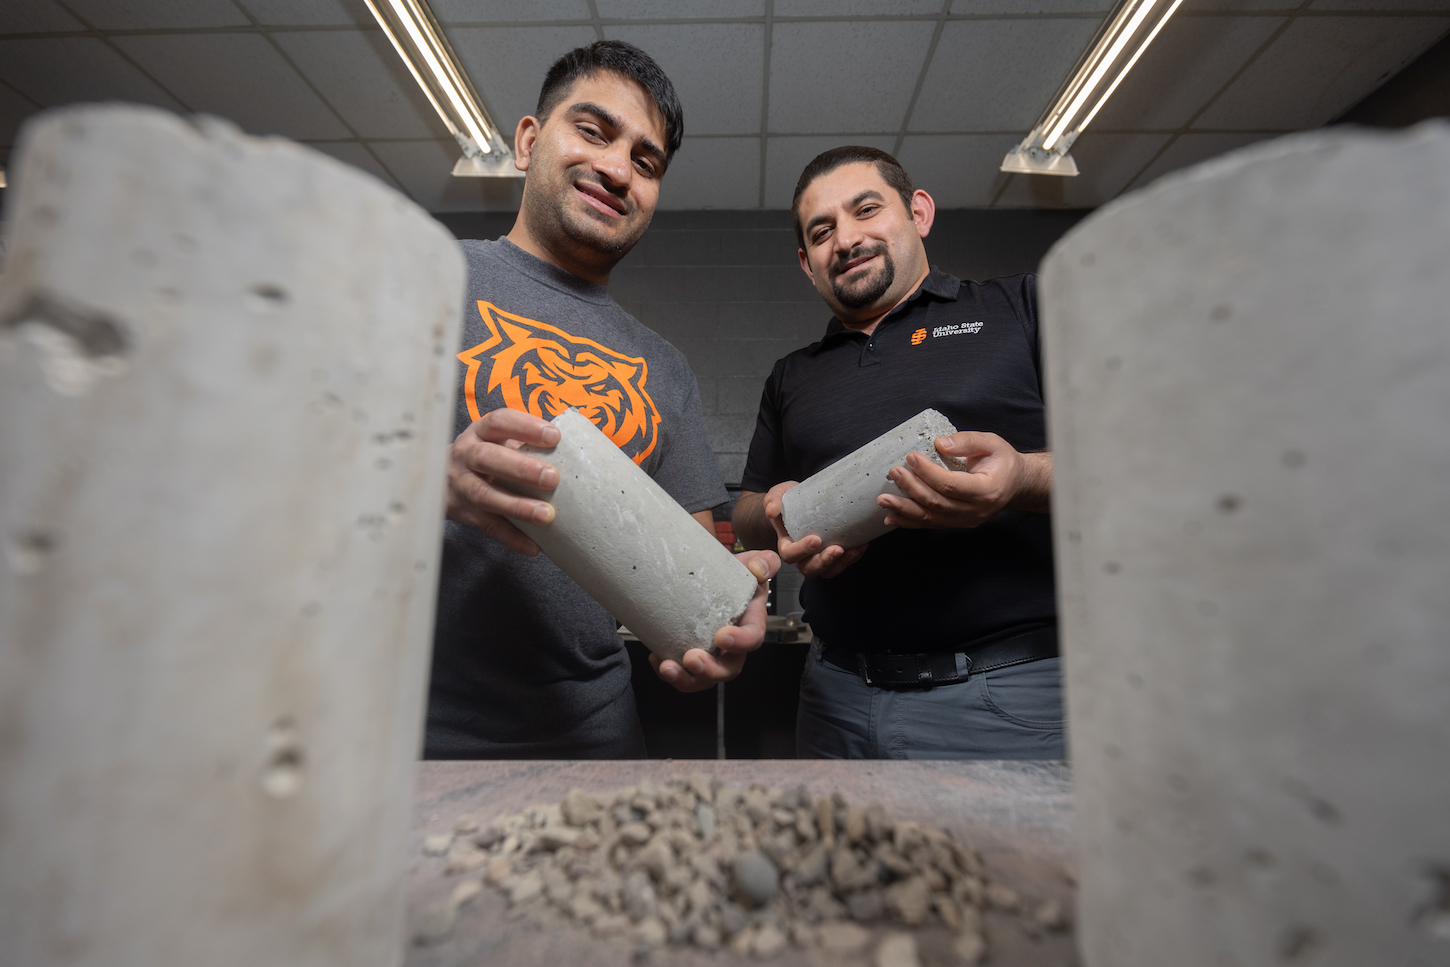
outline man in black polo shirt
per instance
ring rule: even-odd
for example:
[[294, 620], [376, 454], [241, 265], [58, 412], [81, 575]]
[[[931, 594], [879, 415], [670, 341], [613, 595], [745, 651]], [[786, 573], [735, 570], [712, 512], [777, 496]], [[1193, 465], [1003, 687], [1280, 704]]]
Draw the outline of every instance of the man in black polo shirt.
[[[801, 756], [864, 758], [1063, 758], [1064, 744], [1049, 511], [1052, 462], [1047, 452], [1033, 275], [966, 283], [929, 266], [923, 242], [934, 219], [934, 204], [891, 156], [872, 148], [844, 147], [823, 153], [806, 166], [792, 206], [802, 267], [835, 315], [821, 341], [778, 360], [765, 388], [733, 524], [748, 547], [773, 547], [803, 572], [805, 616], [817, 635], [803, 678], [796, 739]], [[817, 536], [793, 541], [781, 525], [781, 497], [786, 490], [929, 406], [942, 412], [962, 431], [935, 441], [941, 455], [966, 459], [966, 471], [949, 472], [914, 454], [891, 474], [902, 494], [877, 498], [885, 521], [899, 528], [861, 548], [821, 547]]]

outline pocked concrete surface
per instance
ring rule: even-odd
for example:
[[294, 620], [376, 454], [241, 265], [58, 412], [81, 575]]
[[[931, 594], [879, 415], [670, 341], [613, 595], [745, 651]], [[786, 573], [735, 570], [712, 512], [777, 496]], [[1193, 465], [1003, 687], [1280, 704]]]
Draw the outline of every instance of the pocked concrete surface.
[[1207, 967], [1226, 964], [1425, 965], [1450, 963], [1450, 647], [1450, 474], [1450, 271], [1450, 126], [1432, 122], [1402, 133], [1338, 129], [1261, 144], [1165, 179], [1089, 216], [1046, 259], [1041, 287], [1055, 473], [1054, 514], [1076, 800], [1082, 949], [1091, 967]]
[[[908, 453], [919, 452], [939, 466], [947, 467], [935, 447], [935, 439], [958, 431], [944, 415], [930, 407], [787, 491], [782, 500], [782, 522], [792, 539], [798, 541], [810, 535], [820, 536], [824, 546], [839, 545], [845, 548], [858, 547], [894, 529], [883, 522], [887, 512], [876, 504], [876, 498], [883, 494], [905, 496], [887, 474], [895, 466], [905, 466]], [[951, 469], [960, 469], [966, 464], [954, 457]]]
[[515, 522], [550, 559], [654, 653], [677, 661], [692, 647], [715, 654], [714, 632], [741, 617], [759, 585], [755, 576], [589, 420], [572, 408], [551, 420], [560, 431], [561, 441], [553, 448], [522, 447], [559, 469], [560, 485], [552, 492], [518, 488], [520, 492], [552, 502], [556, 517], [549, 525]]
[[359, 171], [279, 138], [252, 138], [215, 119], [185, 120], [154, 109], [91, 106], [48, 113], [25, 127], [6, 202], [12, 242], [0, 293], [0, 693], [0, 961], [27, 964], [394, 965], [402, 948], [404, 851], [428, 668], [464, 272], [456, 243], [424, 211]]

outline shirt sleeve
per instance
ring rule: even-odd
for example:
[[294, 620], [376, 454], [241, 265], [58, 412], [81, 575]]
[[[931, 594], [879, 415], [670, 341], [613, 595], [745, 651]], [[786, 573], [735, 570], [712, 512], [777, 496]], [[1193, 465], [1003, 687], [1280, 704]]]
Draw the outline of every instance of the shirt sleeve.
[[665, 449], [652, 478], [690, 514], [728, 502], [729, 497], [724, 486], [719, 467], [703, 423], [703, 411], [697, 382], [685, 365], [679, 377], [684, 386], [679, 426], [666, 429], [663, 442]]
[[742, 490], [760, 493], [766, 492], [774, 485], [788, 479], [781, 424], [780, 390], [786, 359], [781, 359], [776, 364], [763, 390], [756, 426], [749, 450], [741, 484]]

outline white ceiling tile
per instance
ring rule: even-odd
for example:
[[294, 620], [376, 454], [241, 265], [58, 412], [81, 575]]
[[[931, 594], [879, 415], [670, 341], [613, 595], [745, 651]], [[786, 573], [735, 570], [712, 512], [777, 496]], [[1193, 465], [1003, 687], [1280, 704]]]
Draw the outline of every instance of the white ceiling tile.
[[729, 137], [725, 138], [685, 138], [680, 150], [671, 163], [661, 184], [659, 210], [738, 209], [757, 208], [759, 200], [760, 156], [760, 137]]
[[[596, 7], [602, 19], [660, 19], [679, 20], [697, 18], [711, 18], [762, 17], [765, 9], [765, 0], [596, 0]], [[780, 0], [776, 0], [776, 14], [780, 15]]]
[[894, 136], [842, 136], [771, 137], [767, 141], [765, 209], [789, 209], [796, 184], [807, 164], [819, 154], [829, 149], [845, 145], [862, 145], [890, 152], [894, 144]]
[[1112, 0], [954, 0], [951, 13], [956, 14], [1019, 14], [1064, 13], [1095, 14], [1105, 18], [1112, 8]]
[[85, 101], [119, 100], [150, 104], [182, 112], [184, 108], [133, 65], [99, 39], [87, 37], [0, 41], [0, 78], [25, 96], [47, 107]]
[[307, 144], [306, 146], [366, 172], [381, 181], [389, 187], [397, 190], [400, 186], [363, 144], [355, 141], [343, 141], [341, 142], [324, 142]]
[[450, 134], [385, 36], [379, 31], [343, 30], [279, 32], [273, 36], [295, 65], [361, 138], [448, 138]]
[[266, 26], [286, 25], [327, 26], [376, 26], [376, 21], [362, 0], [235, 0], [260, 24]]
[[[935, 26], [931, 21], [850, 21], [776, 24], [773, 29], [770, 74], [769, 131], [787, 133], [858, 131], [894, 131], [900, 129]], [[874, 65], [892, 65], [890, 70], [874, 70], [862, 75], [859, 64], [867, 56]]]
[[606, 26], [606, 38], [624, 40], [641, 48], [657, 61], [675, 87], [684, 110], [686, 131], [692, 134], [730, 134], [759, 132], [763, 81], [764, 31], [763, 24], [686, 24], [668, 25]]
[[520, 21], [551, 20], [590, 20], [587, 0], [430, 0], [430, 7], [441, 24], [476, 23], [506, 23]]
[[1285, 21], [1279, 17], [1190, 17], [1170, 21], [1092, 122], [1091, 129], [1179, 128], [1212, 99]]
[[1172, 136], [1165, 134], [1122, 134], [1094, 132], [1089, 129], [1074, 145], [1071, 152], [1081, 173], [1075, 177], [1013, 175], [994, 207], [1019, 208], [1089, 208], [1098, 206], [1116, 197]]
[[1234, 133], [1200, 133], [1188, 132], [1177, 137], [1127, 188], [1132, 189], [1143, 188], [1170, 172], [1190, 166], [1274, 136], [1270, 135]]
[[68, 8], [98, 30], [113, 30], [222, 27], [248, 25], [249, 21], [231, 0], [67, 0]]
[[0, 7], [0, 33], [20, 33], [81, 30], [85, 26], [52, 0], [6, 0]]
[[1096, 32], [1100, 22], [1095, 18], [950, 21], [944, 28], [909, 126], [914, 131], [1028, 131], [1037, 120]]
[[345, 139], [351, 134], [274, 47], [258, 34], [227, 33], [223, 34], [177, 34], [120, 36], [113, 41], [194, 111], [221, 115], [253, 134], [279, 134], [299, 140]]
[[436, 141], [403, 141], [399, 142], [374, 142], [369, 145], [418, 204], [431, 212], [468, 211], [517, 211], [522, 194], [523, 179], [459, 178], [451, 176], [451, 170], [460, 154], [456, 143]]
[[1322, 125], [1343, 112], [1435, 42], [1450, 26], [1450, 19], [1410, 17], [1303, 17], [1295, 20], [1275, 42], [1215, 101], [1193, 126], [1198, 129], [1261, 130], [1305, 129]]
[[911, 135], [905, 138], [898, 158], [918, 188], [925, 190], [932, 196], [938, 208], [984, 208], [989, 206], [1006, 176], [998, 170], [1004, 155], [1017, 144], [1017, 139], [1007, 135], [992, 134], [988, 135]]
[[1314, 0], [1309, 5], [1310, 10], [1341, 11], [1382, 11], [1386, 10], [1432, 12], [1450, 12], [1450, 0]]
[[1287, 14], [1295, 12], [1302, 4], [1302, 0], [1185, 0], [1176, 15], [1200, 13], [1281, 11]]
[[914, 14], [939, 14], [942, 8], [942, 0], [775, 0], [773, 12], [776, 17], [805, 16], [909, 15]]
[[0, 144], [13, 144], [19, 127], [26, 119], [40, 110], [34, 103], [18, 94], [8, 87], [0, 84]]
[[463, 28], [455, 27], [447, 30], [448, 39], [498, 125], [511, 137], [519, 119], [534, 112], [545, 75], [555, 61], [570, 50], [594, 41], [596, 36], [592, 26], [552, 27]]

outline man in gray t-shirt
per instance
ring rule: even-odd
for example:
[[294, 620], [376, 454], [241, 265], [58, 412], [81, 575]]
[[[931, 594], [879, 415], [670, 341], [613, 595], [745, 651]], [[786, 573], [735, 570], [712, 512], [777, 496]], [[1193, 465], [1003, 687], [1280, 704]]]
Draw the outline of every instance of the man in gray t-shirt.
[[[646, 230], [658, 197], [659, 181], [682, 135], [681, 113], [670, 82], [646, 54], [620, 41], [602, 41], [567, 54], [548, 72], [536, 116], [520, 120], [515, 139], [518, 166], [527, 172], [519, 219], [505, 239], [462, 243], [469, 265], [455, 443], [450, 448], [449, 490], [425, 749], [426, 758], [625, 757], [645, 754], [630, 686], [629, 661], [610, 615], [542, 554], [508, 518], [549, 523], [554, 508], [495, 486], [497, 477], [552, 490], [558, 471], [517, 451], [519, 443], [552, 446], [559, 434], [546, 420], [572, 405], [591, 420], [705, 527], [712, 528], [710, 508], [728, 499], [703, 428], [697, 385], [682, 354], [622, 310], [607, 294], [609, 272]], [[740, 554], [762, 583], [741, 623], [716, 632], [717, 657], [691, 649], [680, 662], [652, 660], [661, 678], [684, 691], [701, 689], [733, 677], [764, 635], [764, 580], [780, 566], [774, 553]]]

